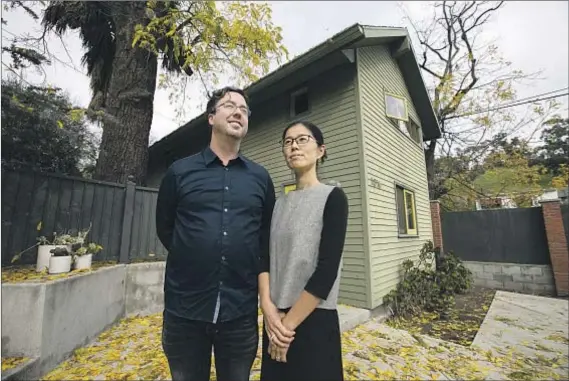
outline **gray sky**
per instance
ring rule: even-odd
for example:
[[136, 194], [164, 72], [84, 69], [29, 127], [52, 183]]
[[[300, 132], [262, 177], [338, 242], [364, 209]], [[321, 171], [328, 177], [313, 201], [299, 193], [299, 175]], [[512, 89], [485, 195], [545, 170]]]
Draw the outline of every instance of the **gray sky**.
[[[519, 98], [567, 87], [569, 67], [568, 56], [569, 40], [569, 1], [540, 2], [526, 1], [507, 1], [505, 6], [486, 27], [487, 36], [495, 39], [502, 55], [511, 62], [513, 67], [528, 72], [543, 70], [543, 80], [517, 89]], [[345, 28], [355, 23], [385, 26], [407, 26], [401, 7], [415, 20], [431, 13], [428, 2], [375, 2], [371, 1], [355, 2], [322, 2], [278, 1], [272, 3], [274, 23], [283, 28], [284, 43], [293, 57], [304, 52]], [[57, 61], [45, 69], [46, 75], [30, 72], [25, 73], [25, 79], [32, 84], [40, 83], [45, 80], [55, 86], [65, 89], [79, 105], [86, 106], [90, 99], [89, 81], [80, 62], [82, 51], [80, 40], [76, 34], [67, 34], [64, 39], [70, 58], [66, 53], [57, 37], [50, 38], [50, 50], [64, 63]], [[181, 120], [176, 120], [175, 107], [169, 100], [167, 90], [158, 89], [155, 99], [155, 110], [151, 133], [153, 139], [161, 138], [203, 111], [205, 99], [200, 88], [191, 91], [184, 107], [185, 117]], [[21, 12], [3, 13], [9, 24], [2, 27], [2, 43], [7, 44], [11, 39], [9, 32], [19, 35], [25, 31], [39, 28], [31, 18]], [[563, 114], [567, 114], [567, 97], [557, 99], [564, 103]], [[2, 66], [3, 77], [6, 71]], [[4, 53], [2, 60], [7, 59]]]

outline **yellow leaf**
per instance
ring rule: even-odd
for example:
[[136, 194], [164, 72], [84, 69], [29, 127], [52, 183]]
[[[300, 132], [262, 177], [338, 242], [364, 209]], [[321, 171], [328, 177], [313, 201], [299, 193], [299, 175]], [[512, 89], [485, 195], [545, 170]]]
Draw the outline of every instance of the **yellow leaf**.
[[62, 121], [60, 119], [59, 121], [58, 119], [57, 124], [60, 129], [63, 129], [64, 127], [64, 125]]

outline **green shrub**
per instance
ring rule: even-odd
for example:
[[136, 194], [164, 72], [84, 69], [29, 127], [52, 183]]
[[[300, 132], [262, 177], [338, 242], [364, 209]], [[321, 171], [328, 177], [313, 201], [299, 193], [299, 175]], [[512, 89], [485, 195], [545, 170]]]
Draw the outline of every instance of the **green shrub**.
[[384, 305], [388, 307], [394, 315], [404, 317], [414, 315], [423, 310], [439, 313], [444, 316], [453, 304], [455, 295], [466, 292], [472, 285], [472, 273], [463, 265], [461, 260], [452, 252], [441, 255], [440, 250], [434, 247], [432, 241], [427, 241], [421, 250], [417, 264], [410, 260], [404, 260], [403, 265], [403, 276], [397, 287], [383, 298]]

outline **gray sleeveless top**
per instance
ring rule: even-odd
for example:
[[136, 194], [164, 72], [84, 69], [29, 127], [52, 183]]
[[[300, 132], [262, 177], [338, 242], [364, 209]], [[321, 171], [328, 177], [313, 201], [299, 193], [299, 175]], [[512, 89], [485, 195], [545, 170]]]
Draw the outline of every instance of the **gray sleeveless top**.
[[[328, 197], [334, 186], [320, 184], [303, 190], [292, 191], [276, 200], [271, 223], [270, 242], [270, 295], [273, 302], [279, 309], [290, 308], [297, 301], [316, 268], [318, 258], [320, 239], [323, 223], [323, 212]], [[317, 307], [325, 309], [336, 309], [340, 279], [341, 263], [336, 280], [326, 300], [322, 300]]]

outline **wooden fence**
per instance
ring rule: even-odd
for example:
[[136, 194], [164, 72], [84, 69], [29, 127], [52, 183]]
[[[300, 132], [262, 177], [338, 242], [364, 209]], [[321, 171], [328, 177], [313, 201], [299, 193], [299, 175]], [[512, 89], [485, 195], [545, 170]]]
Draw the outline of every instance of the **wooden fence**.
[[462, 260], [469, 261], [494, 262], [525, 264], [539, 264], [547, 265], [551, 263], [543, 216], [541, 206], [532, 208], [521, 208], [441, 213], [442, 231], [444, 250], [455, 252]]
[[[165, 259], [166, 251], [157, 238], [155, 224], [155, 212], [158, 189], [139, 187], [132, 183], [118, 184], [32, 171], [22, 171], [2, 170], [2, 211], [1, 251], [2, 265], [9, 265], [13, 256], [36, 243], [37, 237], [42, 236], [50, 237], [53, 233], [76, 232], [92, 226], [88, 239], [103, 246], [103, 250], [93, 258], [98, 261], [116, 260], [126, 263], [142, 259]], [[18, 263], [35, 263], [36, 250], [32, 249], [22, 256]]]

